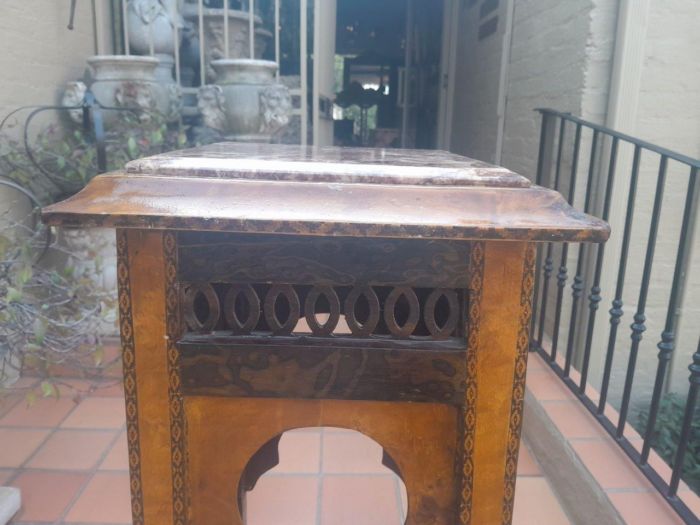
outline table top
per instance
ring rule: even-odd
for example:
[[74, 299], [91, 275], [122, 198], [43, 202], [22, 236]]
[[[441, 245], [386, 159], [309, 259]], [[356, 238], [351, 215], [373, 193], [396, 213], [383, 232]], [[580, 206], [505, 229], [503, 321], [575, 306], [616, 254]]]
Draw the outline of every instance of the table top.
[[507, 169], [446, 152], [431, 150], [324, 148], [262, 144], [220, 143], [200, 148], [168, 153], [130, 162], [124, 171], [97, 176], [78, 195], [43, 209], [43, 218], [48, 224], [89, 227], [121, 227], [371, 237], [593, 241], [602, 242], [610, 235], [607, 223], [572, 209], [559, 193], [532, 185], [528, 179]]
[[440, 186], [526, 187], [531, 185], [528, 179], [507, 169], [447, 152], [436, 150], [420, 150], [320, 147], [283, 145], [219, 143], [200, 148], [177, 151], [136, 160], [127, 164], [126, 171], [133, 174], [275, 181], [355, 183], [400, 185]]

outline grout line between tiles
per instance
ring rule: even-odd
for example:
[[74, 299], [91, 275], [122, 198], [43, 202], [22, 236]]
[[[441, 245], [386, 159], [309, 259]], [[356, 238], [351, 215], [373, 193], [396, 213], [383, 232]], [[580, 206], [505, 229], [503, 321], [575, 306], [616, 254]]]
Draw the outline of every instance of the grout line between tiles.
[[64, 519], [83, 494], [87, 486], [94, 478], [97, 473], [100, 466], [116, 443], [121, 435], [122, 431], [117, 431], [115, 436], [103, 452], [93, 468], [93, 469], [85, 472], [89, 472], [89, 473], [85, 481], [79, 489], [74, 497], [71, 501], [65, 508], [58, 521], [57, 524], [61, 524], [65, 523]]
[[322, 525], [322, 502], [323, 492], [324, 464], [323, 457], [324, 459], [324, 452], [326, 428], [322, 426], [320, 430], [319, 453], [319, 466], [317, 486], [316, 511], [315, 521], [316, 525]]
[[[399, 481], [400, 480], [399, 476], [394, 476], [394, 480], [395, 496], [397, 504], [399, 519], [399, 525], [404, 525], [406, 518], [402, 502], [401, 493], [401, 489]], [[407, 497], [407, 504], [408, 502], [408, 495]]]

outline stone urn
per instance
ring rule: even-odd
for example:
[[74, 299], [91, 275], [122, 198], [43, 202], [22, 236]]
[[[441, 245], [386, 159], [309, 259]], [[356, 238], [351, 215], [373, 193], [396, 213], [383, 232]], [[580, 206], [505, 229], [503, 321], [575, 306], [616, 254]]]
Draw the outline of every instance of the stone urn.
[[[181, 105], [180, 87], [173, 83], [159, 82], [157, 77], [158, 59], [153, 57], [126, 55], [100, 55], [91, 57], [87, 61], [91, 68], [93, 81], [90, 88], [96, 99], [104, 108], [137, 108], [139, 118], [144, 122], [149, 122], [157, 113], [170, 122], [178, 119]], [[87, 87], [81, 82], [69, 82], [63, 97], [63, 104], [71, 106], [78, 105]], [[115, 110], [103, 109], [105, 127], [115, 123], [124, 112]], [[83, 121], [79, 110], [73, 110], [70, 114], [72, 119], [79, 123]]]
[[270, 142], [273, 135], [288, 124], [292, 107], [289, 88], [275, 82], [276, 62], [252, 59], [224, 59], [212, 61], [212, 64], [217, 73], [216, 85], [206, 85], [201, 87], [198, 94], [198, 106], [206, 126], [222, 132], [227, 139], [242, 142]]
[[[217, 72], [213, 66], [214, 60], [225, 59], [250, 58], [249, 23], [249, 12], [232, 9], [228, 10], [228, 54], [225, 49], [224, 18], [224, 8], [203, 8], [202, 13], [206, 81], [212, 83], [217, 77]], [[201, 44], [199, 34], [199, 12], [198, 5], [189, 3], [183, 5], [183, 15], [187, 24], [192, 28], [187, 32], [191, 35], [189, 46], [198, 51]], [[256, 15], [253, 24], [257, 27], [262, 24], [262, 19]], [[256, 57], [259, 48], [256, 43], [255, 48]], [[256, 29], [255, 34], [257, 41], [258, 33]]]
[[[75, 274], [90, 279], [95, 287], [115, 297], [117, 296], [117, 273], [116, 240], [113, 229], [104, 228], [60, 227], [59, 232], [59, 241], [63, 249], [66, 259], [66, 263], [73, 267]], [[110, 336], [117, 335], [117, 312], [113, 308], [103, 312], [103, 317], [100, 323], [101, 334]]]
[[262, 28], [257, 28], [255, 31], [255, 37], [254, 46], [255, 58], [262, 59], [269, 45], [273, 40], [274, 36], [272, 32], [266, 29]]
[[[128, 0], [127, 15], [128, 34], [130, 51], [143, 55], [150, 55], [152, 51], [155, 56], [163, 55], [174, 56], [175, 38], [174, 28], [182, 28], [182, 21], [177, 9], [177, 0]], [[178, 32], [179, 39], [182, 32]]]

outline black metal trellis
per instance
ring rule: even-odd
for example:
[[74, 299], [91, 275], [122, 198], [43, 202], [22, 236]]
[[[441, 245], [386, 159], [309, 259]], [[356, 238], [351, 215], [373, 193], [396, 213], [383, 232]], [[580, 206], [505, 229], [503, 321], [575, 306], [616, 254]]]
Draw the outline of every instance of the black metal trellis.
[[[550, 285], [555, 263], [552, 243], [538, 253], [538, 282], [535, 292], [530, 349], [539, 353], [556, 373], [626, 453], [686, 523], [699, 524], [698, 516], [677, 496], [685, 457], [692, 434], [693, 417], [697, 417], [697, 407], [700, 388], [700, 345], [692, 357], [690, 383], [679, 443], [673, 460], [671, 479], [666, 481], [648, 462], [670, 361], [674, 352], [680, 302], [692, 236], [692, 227], [698, 211], [698, 172], [700, 161], [565, 113], [549, 109], [539, 109], [542, 121], [536, 183], [560, 190], [568, 186], [568, 201], [574, 202], [583, 130], [590, 134], [590, 156], [584, 204], [585, 211], [592, 212], [592, 187], [597, 182], [602, 200], [600, 214], [605, 221], [610, 217], [614, 180], [628, 174], [618, 173], [618, 152], [622, 144], [632, 145], [633, 152], [617, 276], [614, 298], [611, 303], [609, 335], [605, 354], [599, 399], [594, 400], [586, 393], [597, 312], [602, 301], [601, 280], [604, 269], [605, 244], [579, 248], [572, 288], [570, 312], [564, 310], [563, 297], [568, 278], [567, 271], [568, 245], [563, 246], [556, 284], [554, 320], [548, 324]], [[668, 175], [669, 160], [687, 167], [687, 189], [664, 328], [658, 344], [658, 361], [642, 447], [640, 451], [623, 435], [627, 423], [640, 343], [647, 328], [646, 308]], [[619, 327], [623, 313], [623, 293], [627, 272], [642, 153], [659, 156], [653, 205], [644, 251], [642, 276], [630, 335], [631, 339], [619, 413], [616, 421], [612, 421], [605, 413], [610, 388]], [[582, 330], [580, 312], [582, 295], [587, 286], [589, 304], [583, 342], [579, 382], [573, 381], [571, 374], [577, 330]], [[566, 181], [562, 161], [567, 127], [575, 128], [570, 175]], [[569, 314], [569, 329], [563, 366], [557, 360], [560, 326]], [[588, 251], [596, 255], [591, 258], [592, 270], [588, 276], [585, 269]], [[604, 144], [606, 149], [607, 166], [600, 166]], [[551, 335], [551, 347], [546, 349], [545, 334]], [[558, 139], [554, 132], [558, 125]]]

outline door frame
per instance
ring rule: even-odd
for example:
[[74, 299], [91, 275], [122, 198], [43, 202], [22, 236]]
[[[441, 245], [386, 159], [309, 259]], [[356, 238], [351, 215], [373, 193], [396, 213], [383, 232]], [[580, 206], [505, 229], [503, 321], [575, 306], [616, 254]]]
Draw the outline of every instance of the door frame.
[[460, 0], [443, 0], [443, 22], [442, 27], [443, 31], [440, 64], [440, 85], [438, 105], [438, 117], [436, 147], [442, 150], [450, 150], [451, 142], [453, 114], [457, 47], [457, 39], [459, 27], [459, 18]]

